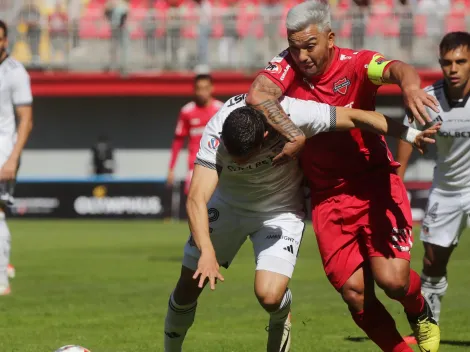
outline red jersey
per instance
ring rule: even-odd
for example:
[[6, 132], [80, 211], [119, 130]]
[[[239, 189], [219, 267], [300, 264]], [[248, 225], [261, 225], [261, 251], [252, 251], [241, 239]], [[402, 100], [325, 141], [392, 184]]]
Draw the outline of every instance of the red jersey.
[[[275, 57], [261, 73], [269, 78], [281, 88], [284, 95], [300, 99], [317, 101], [335, 106], [351, 107], [366, 110], [375, 110], [375, 97], [381, 82], [382, 73], [391, 62], [377, 52], [365, 50], [359, 51], [335, 47], [335, 54], [332, 64], [324, 74], [309, 79], [304, 77], [296, 68], [295, 64], [290, 54], [287, 50]], [[305, 175], [309, 180], [312, 191], [324, 191], [339, 187], [351, 180], [374, 169], [389, 167], [395, 168], [400, 165], [394, 161], [383, 136], [366, 131], [355, 129], [350, 131], [321, 133], [307, 140], [306, 146], [301, 157], [301, 162]]]
[[194, 167], [194, 163], [204, 129], [209, 120], [214, 116], [223, 105], [223, 103], [213, 98], [208, 106], [202, 107], [198, 106], [195, 102], [191, 102], [185, 105], [181, 110], [179, 115], [175, 132], [175, 137], [172, 145], [172, 149], [170, 161], [170, 169], [174, 169], [178, 155], [184, 144], [185, 139], [189, 137], [188, 144], [188, 170], [192, 170]]

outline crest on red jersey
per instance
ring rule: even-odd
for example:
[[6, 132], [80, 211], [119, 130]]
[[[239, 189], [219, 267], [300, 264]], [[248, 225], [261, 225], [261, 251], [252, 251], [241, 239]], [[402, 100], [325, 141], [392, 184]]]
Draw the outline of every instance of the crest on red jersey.
[[350, 80], [347, 78], [345, 77], [337, 81], [333, 84], [333, 90], [335, 93], [339, 93], [343, 95], [345, 95], [347, 92], [348, 88], [351, 84]]
[[265, 71], [267, 71], [273, 73], [280, 73], [282, 69], [280, 64], [277, 63], [271, 62], [266, 66]]

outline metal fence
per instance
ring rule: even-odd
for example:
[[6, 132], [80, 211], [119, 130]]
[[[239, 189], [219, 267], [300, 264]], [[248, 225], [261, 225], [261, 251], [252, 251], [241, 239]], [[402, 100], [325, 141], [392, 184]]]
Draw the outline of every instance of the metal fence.
[[[20, 12], [20, 1], [0, 0], [0, 8], [10, 27], [10, 50], [14, 56], [27, 65], [49, 69], [84, 70], [119, 70], [125, 72], [171, 70], [254, 70], [264, 66], [267, 61], [287, 46], [284, 24], [285, 14], [283, 7], [274, 9], [260, 8], [252, 13], [236, 8], [212, 8], [210, 19], [196, 11], [189, 13], [183, 9], [175, 8], [162, 15], [154, 9], [132, 9], [123, 27], [113, 26], [110, 18], [106, 18], [104, 9], [82, 12], [81, 17], [68, 16], [65, 27], [58, 30], [47, 13], [41, 12], [39, 20], [32, 30], [23, 17], [12, 14]], [[470, 30], [470, 16], [464, 11], [456, 15], [445, 13], [415, 13], [403, 9], [384, 14], [357, 10], [348, 12], [334, 11], [332, 20], [338, 45], [357, 49], [364, 48], [376, 50], [396, 59], [401, 59], [421, 67], [437, 67], [437, 46], [444, 33], [454, 30]]]

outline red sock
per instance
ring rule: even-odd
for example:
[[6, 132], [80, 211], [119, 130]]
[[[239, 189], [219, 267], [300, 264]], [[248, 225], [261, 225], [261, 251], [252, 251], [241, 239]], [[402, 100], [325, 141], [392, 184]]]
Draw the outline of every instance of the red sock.
[[424, 298], [421, 293], [421, 280], [419, 275], [415, 271], [410, 269], [410, 279], [409, 288], [407, 294], [403, 298], [397, 299], [403, 306], [406, 313], [411, 317], [418, 317], [424, 308]]
[[353, 319], [356, 323], [376, 345], [380, 347], [382, 351], [389, 352], [411, 352], [413, 351], [405, 342], [397, 330], [395, 322], [381, 302], [375, 299], [375, 301], [370, 303], [363, 311], [356, 313], [352, 313]]

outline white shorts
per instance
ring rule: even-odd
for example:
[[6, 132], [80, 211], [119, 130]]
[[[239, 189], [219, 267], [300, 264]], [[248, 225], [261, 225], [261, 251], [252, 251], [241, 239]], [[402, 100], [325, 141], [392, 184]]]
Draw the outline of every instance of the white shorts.
[[466, 227], [470, 212], [470, 189], [448, 191], [437, 188], [433, 188], [430, 192], [426, 213], [422, 226], [420, 237], [423, 242], [434, 244], [443, 247], [449, 247], [457, 244], [460, 236]]
[[[15, 181], [0, 182], [0, 208], [5, 205], [8, 206], [12, 206], [14, 202], [13, 193], [14, 193]], [[8, 138], [0, 138], [0, 168], [3, 166], [10, 156], [12, 149], [13, 149], [14, 141]]]
[[[208, 205], [209, 221], [211, 239], [220, 266], [228, 268], [246, 239], [250, 238], [253, 244], [256, 266], [256, 270], [265, 270], [281, 274], [291, 278], [293, 273], [304, 231], [305, 225], [301, 217], [291, 213], [285, 213], [274, 216], [247, 216], [236, 214], [230, 206], [218, 199], [213, 197]], [[196, 271], [200, 253], [191, 236], [185, 246], [184, 251], [183, 266]]]

